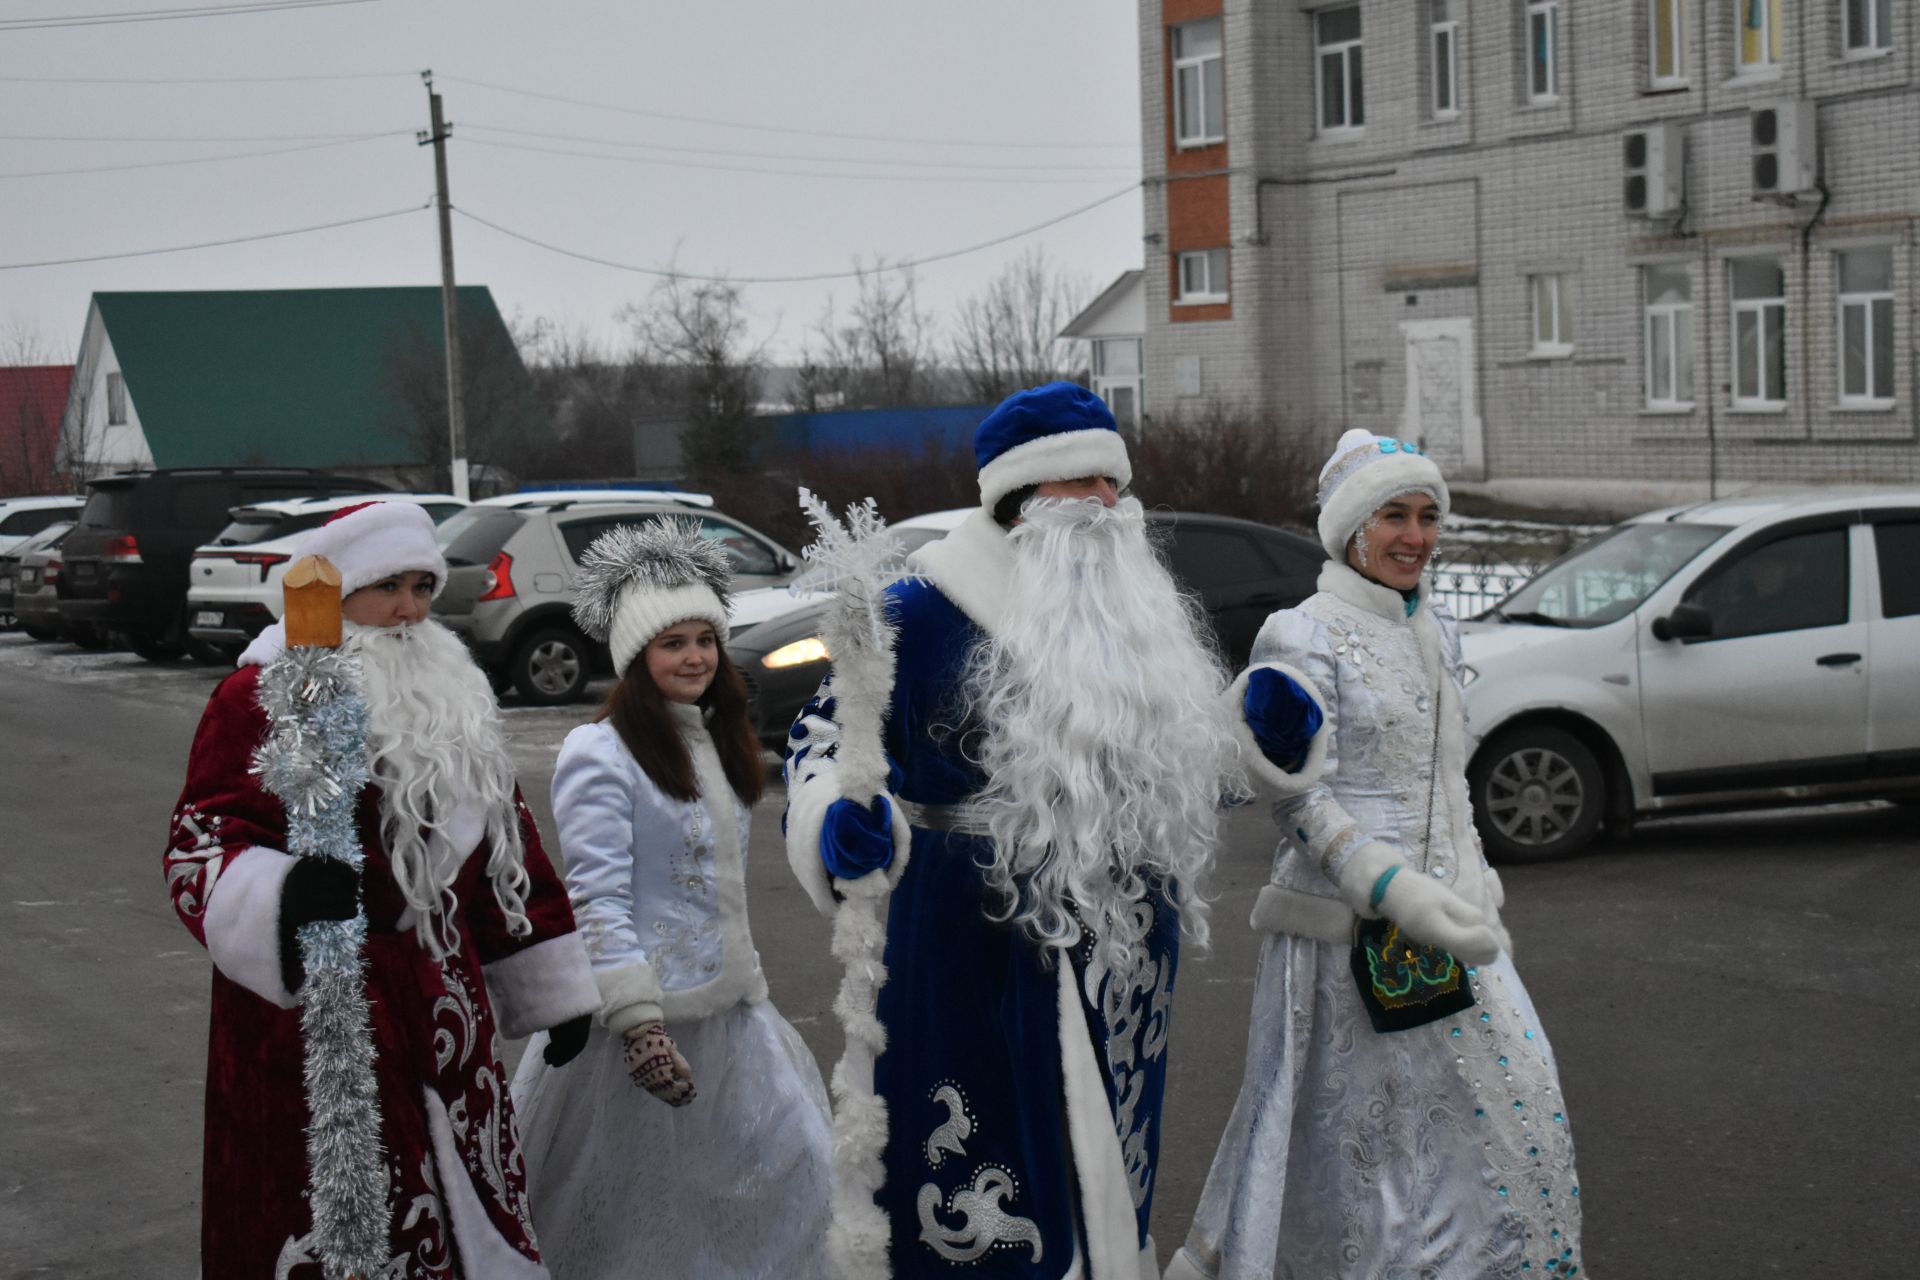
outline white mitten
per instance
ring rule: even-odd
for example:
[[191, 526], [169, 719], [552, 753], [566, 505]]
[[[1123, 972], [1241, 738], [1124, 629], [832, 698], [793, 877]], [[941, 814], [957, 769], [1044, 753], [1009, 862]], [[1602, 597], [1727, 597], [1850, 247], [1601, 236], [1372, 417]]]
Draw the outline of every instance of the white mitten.
[[[1447, 950], [1468, 964], [1490, 963], [1506, 945], [1505, 931], [1485, 914], [1446, 887], [1408, 867], [1391, 847], [1372, 841], [1355, 852], [1342, 869], [1337, 883], [1343, 898], [1356, 913], [1364, 917], [1383, 916], [1394, 921], [1414, 940]], [[1375, 903], [1376, 888], [1387, 871], [1395, 870]]]
[[635, 1026], [624, 1033], [623, 1059], [633, 1083], [671, 1106], [679, 1107], [693, 1101], [696, 1092], [689, 1064], [660, 1023], [652, 1022]]

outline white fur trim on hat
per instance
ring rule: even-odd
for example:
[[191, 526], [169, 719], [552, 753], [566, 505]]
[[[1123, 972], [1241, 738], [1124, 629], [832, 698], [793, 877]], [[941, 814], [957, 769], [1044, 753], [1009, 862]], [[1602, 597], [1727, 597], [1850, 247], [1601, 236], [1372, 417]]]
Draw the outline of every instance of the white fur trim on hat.
[[1444, 478], [1431, 460], [1406, 443], [1356, 428], [1344, 434], [1321, 473], [1319, 500], [1321, 509], [1317, 524], [1323, 547], [1332, 560], [1345, 563], [1347, 545], [1369, 515], [1394, 498], [1412, 492], [1423, 492], [1434, 498], [1443, 518], [1450, 510], [1450, 495]]
[[1003, 496], [1029, 485], [1094, 476], [1111, 476], [1117, 488], [1125, 488], [1131, 479], [1130, 462], [1123, 437], [1115, 430], [1100, 428], [1057, 433], [1030, 440], [1000, 454], [978, 472], [983, 507], [991, 511]]
[[435, 597], [446, 587], [447, 566], [436, 540], [435, 524], [423, 508], [413, 503], [374, 501], [306, 532], [296, 547], [295, 558], [322, 555], [340, 572], [342, 597], [402, 572], [419, 571], [433, 574]]
[[718, 636], [724, 637], [728, 628], [728, 612], [718, 595], [703, 582], [690, 582], [679, 586], [663, 588], [635, 584], [622, 593], [617, 604], [608, 640], [617, 674], [623, 675], [632, 661], [654, 637], [679, 622], [697, 619], [711, 622]]

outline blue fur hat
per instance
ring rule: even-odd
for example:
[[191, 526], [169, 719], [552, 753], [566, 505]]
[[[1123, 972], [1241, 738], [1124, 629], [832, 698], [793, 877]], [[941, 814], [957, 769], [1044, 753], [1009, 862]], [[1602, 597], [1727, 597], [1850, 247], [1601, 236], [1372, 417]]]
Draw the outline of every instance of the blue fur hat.
[[974, 443], [983, 506], [990, 512], [1003, 496], [1026, 486], [1091, 476], [1109, 476], [1122, 489], [1131, 481], [1131, 470], [1125, 444], [1111, 410], [1096, 394], [1074, 383], [1057, 381], [1014, 393], [993, 410], [977, 427]]

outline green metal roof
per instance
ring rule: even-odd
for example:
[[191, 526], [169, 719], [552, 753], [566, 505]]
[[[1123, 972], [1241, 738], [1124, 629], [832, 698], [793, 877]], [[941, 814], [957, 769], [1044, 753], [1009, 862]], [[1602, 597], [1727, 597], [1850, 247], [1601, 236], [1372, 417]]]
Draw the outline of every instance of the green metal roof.
[[[93, 295], [156, 466], [293, 465], [328, 467], [407, 464], [422, 460], [410, 423], [418, 414], [398, 387], [409, 380], [431, 384], [436, 366], [443, 389], [426, 391], [437, 401], [443, 398], [444, 352], [440, 291], [436, 286], [242, 291], [104, 292]], [[465, 361], [493, 357], [495, 378], [513, 344], [487, 287], [467, 286], [457, 289]], [[525, 386], [528, 375], [514, 353], [506, 377]]]

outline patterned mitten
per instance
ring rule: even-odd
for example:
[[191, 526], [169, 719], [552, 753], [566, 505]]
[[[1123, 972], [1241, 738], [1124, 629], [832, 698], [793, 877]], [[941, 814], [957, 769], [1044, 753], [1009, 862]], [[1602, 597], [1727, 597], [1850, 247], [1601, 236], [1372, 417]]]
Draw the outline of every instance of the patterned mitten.
[[633, 1083], [671, 1106], [684, 1106], [697, 1096], [690, 1066], [660, 1022], [637, 1025], [624, 1033], [623, 1059]]

